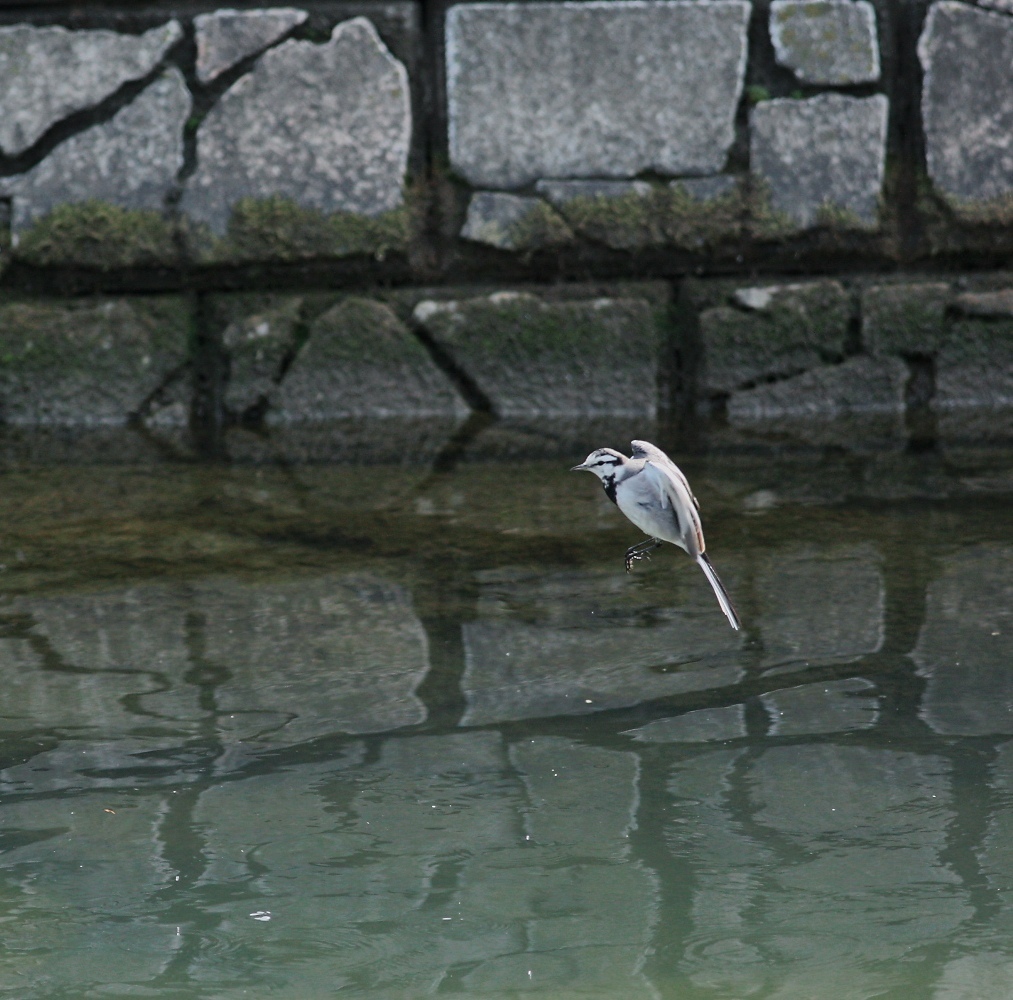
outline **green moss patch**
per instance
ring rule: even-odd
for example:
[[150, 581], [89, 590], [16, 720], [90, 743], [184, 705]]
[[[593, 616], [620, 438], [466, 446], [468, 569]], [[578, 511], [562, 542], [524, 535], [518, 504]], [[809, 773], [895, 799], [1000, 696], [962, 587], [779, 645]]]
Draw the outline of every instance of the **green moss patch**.
[[390, 252], [406, 250], [410, 235], [410, 209], [407, 205], [375, 217], [340, 212], [328, 215], [299, 205], [289, 199], [274, 197], [265, 199], [244, 199], [235, 204], [226, 236], [217, 240], [205, 230], [194, 227], [191, 231], [191, 243], [198, 258], [205, 262], [287, 262], [318, 258], [340, 258], [361, 255], [369, 255], [381, 260]]
[[741, 232], [745, 203], [739, 186], [714, 199], [700, 200], [692, 197], [681, 184], [654, 185], [647, 194], [635, 191], [614, 198], [602, 195], [576, 197], [558, 207], [565, 219], [578, 234], [616, 249], [627, 250], [658, 246], [674, 246], [690, 250], [705, 249], [721, 242], [737, 239]]
[[126, 209], [98, 200], [60, 205], [19, 236], [14, 253], [17, 259], [39, 266], [75, 266], [95, 268], [106, 271], [119, 268], [152, 266], [178, 263], [179, 256], [172, 224], [155, 211]]

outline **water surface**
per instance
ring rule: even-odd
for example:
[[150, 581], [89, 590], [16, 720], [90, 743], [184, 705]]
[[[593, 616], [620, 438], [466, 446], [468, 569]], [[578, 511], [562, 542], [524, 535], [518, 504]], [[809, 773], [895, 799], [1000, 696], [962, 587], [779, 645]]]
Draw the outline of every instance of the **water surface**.
[[327, 997], [766, 998], [1004, 998], [1013, 991], [1013, 453], [1000, 447], [856, 450], [735, 445], [687, 455], [682, 463], [702, 503], [710, 552], [746, 623], [741, 635], [729, 630], [700, 571], [672, 547], [625, 574], [622, 552], [638, 538], [591, 480], [564, 471], [587, 453], [580, 442], [567, 454], [431, 457], [417, 463], [205, 465], [139, 461], [49, 465], [8, 458], [0, 493], [0, 994], [21, 1000], [98, 997], [314, 1000]]

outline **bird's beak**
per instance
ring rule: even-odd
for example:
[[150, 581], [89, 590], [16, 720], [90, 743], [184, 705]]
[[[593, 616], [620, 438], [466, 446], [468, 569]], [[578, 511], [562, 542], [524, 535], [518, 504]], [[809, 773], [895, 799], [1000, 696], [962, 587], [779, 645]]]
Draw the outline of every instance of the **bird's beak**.
[[569, 471], [578, 471], [585, 470], [587, 467], [585, 463], [581, 463], [571, 468]]

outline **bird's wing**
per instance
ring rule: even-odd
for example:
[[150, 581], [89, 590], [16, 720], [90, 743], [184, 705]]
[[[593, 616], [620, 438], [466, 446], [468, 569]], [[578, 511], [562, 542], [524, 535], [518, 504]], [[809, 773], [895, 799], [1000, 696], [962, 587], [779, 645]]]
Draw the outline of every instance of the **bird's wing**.
[[[687, 543], [687, 550], [695, 554], [704, 551], [704, 540], [694, 498], [684, 477], [673, 463], [658, 464], [652, 459], [645, 461], [643, 473], [657, 493], [662, 509], [671, 509], [682, 537]], [[694, 542], [696, 552], [692, 552]]]
[[700, 505], [683, 473], [664, 451], [649, 442], [641, 440], [635, 440], [630, 443], [633, 457], [646, 459], [658, 466], [665, 469], [676, 479], [680, 482], [690, 500], [699, 512]]

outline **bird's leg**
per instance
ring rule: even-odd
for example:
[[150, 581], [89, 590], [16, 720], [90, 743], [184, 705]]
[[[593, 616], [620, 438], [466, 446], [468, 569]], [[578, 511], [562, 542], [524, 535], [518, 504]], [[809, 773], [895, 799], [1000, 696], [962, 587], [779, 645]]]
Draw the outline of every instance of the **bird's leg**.
[[650, 553], [661, 546], [662, 542], [656, 538], [652, 538], [630, 547], [627, 551], [625, 557], [625, 564], [627, 573], [631, 572], [632, 564], [636, 561], [643, 559], [650, 559]]

